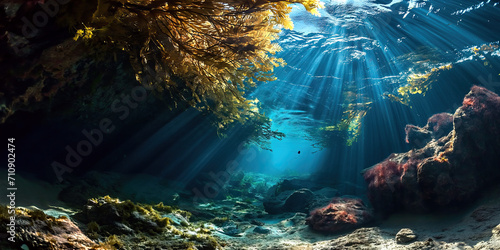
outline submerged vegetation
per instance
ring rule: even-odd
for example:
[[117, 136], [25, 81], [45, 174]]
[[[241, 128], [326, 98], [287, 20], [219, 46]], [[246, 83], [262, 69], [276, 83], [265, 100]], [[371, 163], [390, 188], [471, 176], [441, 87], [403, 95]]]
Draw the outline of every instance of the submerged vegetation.
[[422, 73], [412, 73], [406, 77], [406, 84], [402, 86], [397, 89], [397, 95], [389, 94], [384, 95], [394, 101], [410, 106], [410, 95], [420, 94], [425, 96], [432, 86], [432, 83], [436, 81], [438, 76], [443, 71], [452, 69], [452, 64], [448, 64], [433, 68], [426, 72]]
[[[23, 244], [31, 249], [140, 249], [149, 248], [174, 249], [221, 249], [223, 243], [212, 236], [211, 230], [206, 229], [203, 222], [190, 222], [191, 213], [161, 203], [154, 205], [135, 203], [129, 200], [122, 201], [106, 196], [89, 200], [80, 212], [70, 218], [63, 216], [57, 218], [46, 214], [41, 210], [35, 209], [17, 208], [11, 211], [5, 206], [0, 206], [0, 222], [8, 224], [15, 212], [17, 231], [10, 236], [16, 241], [9, 246], [15, 246], [18, 250]], [[11, 242], [3, 242], [0, 247], [4, 247]]]
[[[117, 62], [128, 57], [135, 79], [145, 87], [168, 100], [170, 108], [191, 106], [211, 116], [220, 134], [237, 122], [250, 126], [261, 126], [254, 141], [259, 141], [263, 138], [280, 137], [279, 133], [270, 130], [270, 120], [258, 111], [244, 93], [260, 82], [273, 81], [273, 69], [286, 63], [274, 55], [282, 49], [274, 42], [281, 30], [294, 28], [289, 15], [293, 3], [302, 4], [311, 14], [318, 14], [317, 9], [323, 6], [318, 0], [246, 1], [209, 0], [205, 1], [152, 0], [94, 0], [85, 2], [73, 1], [61, 6], [61, 12], [50, 25], [63, 33], [70, 32], [66, 39], [51, 42], [57, 53], [43, 53], [39, 60], [23, 65], [24, 75], [33, 82], [24, 81], [0, 93], [6, 101], [2, 108], [2, 124], [17, 110], [35, 111], [42, 101], [51, 103], [59, 90], [73, 91], [94, 80], [87, 75], [92, 64], [97, 68], [109, 61]], [[14, 81], [21, 81], [13, 74]], [[23, 55], [17, 55], [21, 61]], [[50, 47], [46, 51], [55, 50]]]
[[327, 147], [329, 147], [335, 143], [342, 142], [347, 146], [352, 146], [358, 139], [361, 133], [363, 119], [371, 108], [372, 102], [370, 99], [363, 95], [352, 90], [353, 86], [346, 86], [342, 94], [342, 108], [343, 110], [342, 115], [334, 125], [329, 125], [320, 127], [311, 131], [312, 139], [317, 142], [313, 146], [321, 149]]
[[186, 103], [200, 110], [215, 114], [217, 127], [223, 130], [236, 121], [244, 123], [248, 120], [264, 120], [263, 115], [256, 112], [251, 102], [245, 98], [245, 91], [255, 86], [257, 81], [270, 81], [275, 79], [272, 74], [274, 68], [286, 64], [283, 60], [274, 56], [280, 50], [280, 46], [271, 42], [276, 39], [281, 28], [291, 29], [293, 25], [288, 15], [291, 10], [290, 3], [300, 3], [313, 14], [318, 14], [316, 8], [322, 7], [318, 0], [266, 1], [185, 1], [163, 0], [158, 1], [100, 0], [92, 17], [77, 30], [74, 40], [83, 40], [88, 43], [106, 50], [111, 49], [120, 49], [128, 54], [137, 79], [143, 85], [158, 91], [166, 91], [174, 101], [175, 105], [179, 102]]
[[329, 137], [331, 137], [334, 133], [336, 137], [339, 137], [346, 141], [346, 146], [352, 146], [353, 143], [356, 142], [361, 132], [362, 124], [362, 120], [367, 113], [370, 108], [370, 103], [365, 104], [361, 104], [358, 106], [362, 106], [362, 109], [357, 108], [358, 104], [351, 104], [348, 109], [344, 111], [342, 119], [335, 125], [320, 128], [321, 131]]

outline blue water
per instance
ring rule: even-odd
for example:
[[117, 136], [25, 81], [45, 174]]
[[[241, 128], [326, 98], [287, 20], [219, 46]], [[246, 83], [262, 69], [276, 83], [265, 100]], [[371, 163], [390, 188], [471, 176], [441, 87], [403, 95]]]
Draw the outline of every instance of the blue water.
[[[404, 125], [409, 124], [424, 125], [430, 115], [440, 112], [454, 112], [472, 84], [484, 85], [493, 90], [500, 90], [499, 50], [477, 51], [484, 45], [497, 45], [500, 38], [500, 7], [497, 1], [402, 1], [334, 0], [325, 2], [325, 8], [320, 11], [321, 17], [314, 17], [297, 5], [290, 14], [296, 28], [283, 32], [278, 41], [283, 50], [278, 56], [284, 58], [288, 65], [275, 70], [276, 81], [260, 85], [250, 96], [259, 99], [265, 112], [273, 121], [273, 128], [288, 134], [282, 141], [272, 140], [272, 152], [256, 150], [256, 159], [244, 167], [274, 174], [306, 174], [318, 171], [335, 181], [351, 180], [356, 183], [361, 183], [359, 172], [381, 160], [393, 152], [401, 152], [409, 149], [404, 140]], [[327, 148], [317, 147], [318, 137], [311, 134], [311, 130], [337, 124], [350, 103], [359, 106], [353, 110], [368, 110], [361, 122], [361, 129], [356, 141], [347, 147], [345, 137], [330, 141]], [[410, 74], [423, 74], [443, 65], [450, 65], [451, 69], [442, 71], [432, 82], [426, 94], [410, 95], [410, 102], [406, 105], [390, 99], [388, 95], [397, 95], [397, 89], [405, 85]]]
[[[404, 128], [406, 124], [424, 125], [431, 115], [440, 112], [454, 112], [472, 85], [482, 85], [498, 93], [500, 89], [500, 53], [498, 49], [500, 37], [500, 1], [444, 1], [336, 0], [324, 2], [326, 7], [320, 10], [321, 17], [311, 15], [299, 5], [294, 5], [291, 16], [295, 26], [293, 30], [284, 30], [276, 41], [283, 49], [276, 56], [284, 59], [288, 65], [274, 69], [276, 81], [258, 84], [256, 88], [246, 92], [249, 99], [258, 99], [260, 112], [272, 119], [272, 129], [287, 134], [283, 140], [271, 139], [269, 147], [272, 151], [261, 149], [257, 144], [244, 147], [245, 135], [239, 126], [227, 132], [226, 138], [220, 138], [210, 120], [193, 110], [180, 113], [171, 118], [157, 117], [127, 136], [104, 155], [96, 156], [96, 161], [86, 160], [80, 170], [85, 171], [91, 168], [146, 173], [175, 180], [184, 185], [202, 182], [199, 177], [200, 173], [212, 171], [216, 173], [236, 164], [239, 169], [267, 174], [277, 178], [296, 176], [309, 176], [315, 179], [357, 188], [365, 185], [359, 172], [381, 161], [393, 152], [404, 152], [410, 149], [405, 142]], [[51, 163], [66, 154], [65, 145], [74, 145], [80, 138], [72, 144], [68, 138], [82, 130], [72, 131], [69, 136], [61, 135], [58, 127], [40, 128], [44, 135], [57, 133], [57, 151], [36, 148], [36, 157], [22, 159], [27, 164]], [[427, 93], [410, 95], [407, 103], [403, 104], [389, 97], [398, 95], [398, 88], [407, 85], [410, 76], [423, 75], [445, 65], [452, 67], [432, 76]], [[350, 128], [360, 128], [355, 134], [340, 133], [326, 136], [321, 129], [337, 125], [345, 118], [347, 110], [361, 115], [358, 119], [347, 121]], [[42, 169], [38, 173], [53, 177], [53, 171]], [[166, 117], [172, 116], [171, 111], [166, 111]]]

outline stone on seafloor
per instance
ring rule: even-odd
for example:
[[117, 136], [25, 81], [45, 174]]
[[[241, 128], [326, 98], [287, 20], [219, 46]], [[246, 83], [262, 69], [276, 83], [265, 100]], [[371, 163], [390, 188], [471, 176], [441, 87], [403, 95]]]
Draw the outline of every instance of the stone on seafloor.
[[[22, 245], [30, 249], [103, 249], [90, 239], [68, 218], [64, 216], [57, 218], [47, 215], [42, 210], [33, 210], [22, 208], [16, 208], [15, 212], [16, 216], [16, 226], [13, 232], [13, 242], [5, 240], [17, 249], [21, 248]], [[5, 216], [7, 213], [7, 207], [0, 206], [0, 210], [1, 217], [0, 222], [4, 225], [9, 224], [2, 219], [10, 217]]]
[[[498, 153], [500, 142], [500, 96], [482, 87], [474, 86], [464, 99], [463, 104], [453, 115], [443, 113], [432, 116], [425, 127], [421, 128], [411, 125], [407, 126], [407, 141], [415, 148], [405, 153], [393, 154], [382, 162], [364, 171], [364, 178], [368, 185], [368, 197], [376, 211], [386, 215], [399, 210], [407, 210], [417, 212], [426, 212], [438, 209], [454, 208], [465, 205], [475, 199], [481, 190], [495, 185], [500, 177], [500, 157]], [[429, 132], [431, 139], [419, 149], [419, 143], [429, 139]]]
[[477, 207], [471, 214], [470, 216], [477, 222], [481, 222], [490, 221], [497, 215], [498, 211], [500, 211], [500, 206], [499, 206], [480, 205], [482, 206]]
[[345, 249], [385, 249], [380, 247], [373, 247], [376, 246], [383, 246], [384, 242], [387, 241], [383, 234], [379, 228], [367, 228], [363, 227], [355, 230], [351, 233], [342, 236], [336, 237], [333, 240], [316, 242], [311, 249], [318, 250]]
[[306, 220], [306, 224], [315, 231], [334, 233], [357, 228], [369, 222], [372, 218], [372, 213], [363, 203], [360, 199], [339, 197], [337, 198], [333, 198], [327, 206], [314, 210]]
[[284, 208], [286, 211], [295, 212], [300, 212], [307, 211], [307, 207], [310, 202], [314, 199], [314, 193], [308, 189], [300, 189], [291, 194], [286, 200], [284, 204]]
[[263, 234], [268, 234], [272, 231], [269, 228], [260, 226], [256, 226], [258, 227], [255, 227], [253, 231], [254, 233]]
[[302, 212], [306, 213], [309, 211], [309, 207], [314, 200], [314, 193], [308, 189], [304, 188], [293, 192], [289, 191], [283, 192], [276, 196], [268, 197], [263, 203], [265, 210], [270, 214], [276, 214], [290, 212]]
[[500, 224], [498, 225], [492, 229], [492, 235], [495, 237], [500, 238]]
[[416, 240], [417, 236], [411, 229], [407, 228], [403, 228], [397, 233], [395, 238], [397, 243], [399, 244], [403, 244], [411, 242], [415, 240]]

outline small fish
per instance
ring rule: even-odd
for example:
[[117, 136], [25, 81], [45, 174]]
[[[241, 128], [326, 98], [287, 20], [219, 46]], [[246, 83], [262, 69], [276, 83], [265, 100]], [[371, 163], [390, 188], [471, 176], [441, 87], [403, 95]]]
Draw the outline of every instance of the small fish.
[[300, 152], [302, 151], [298, 151], [298, 154], [302, 153]]

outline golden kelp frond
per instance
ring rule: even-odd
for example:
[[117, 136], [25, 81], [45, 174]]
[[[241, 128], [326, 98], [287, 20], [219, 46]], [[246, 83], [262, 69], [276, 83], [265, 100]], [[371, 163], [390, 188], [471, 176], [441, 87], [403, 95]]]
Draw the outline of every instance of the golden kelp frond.
[[243, 96], [244, 90], [255, 85], [256, 81], [273, 81], [272, 70], [276, 67], [284, 65], [284, 61], [273, 56], [281, 47], [271, 42], [278, 37], [279, 27], [292, 28], [292, 24], [288, 15], [291, 10], [290, 3], [300, 3], [313, 14], [322, 6], [318, 0], [292, 0], [288, 1], [262, 0], [181, 1], [175, 0], [99, 0], [91, 22], [77, 32], [75, 38], [91, 39], [100, 44], [107, 44], [112, 48], [120, 48], [128, 53], [138, 81], [145, 85], [161, 91], [166, 90], [178, 102], [185, 102], [200, 109], [209, 110], [221, 118], [220, 126], [224, 127], [231, 122], [240, 121], [249, 108]]
[[433, 68], [429, 71], [421, 74], [414, 73], [407, 76], [406, 80], [406, 84], [398, 88], [397, 95], [389, 94], [383, 94], [387, 97], [391, 99], [390, 100], [399, 102], [405, 105], [409, 105], [410, 101], [410, 95], [420, 94], [425, 96], [428, 90], [430, 90], [433, 82], [435, 82], [437, 78], [442, 71], [451, 69], [453, 64], [448, 64], [442, 66]]
[[369, 103], [355, 104], [348, 105], [347, 109], [344, 112], [342, 118], [336, 125], [320, 128], [320, 130], [327, 132], [342, 133], [342, 136], [339, 136], [346, 140], [346, 145], [351, 147], [353, 143], [356, 142], [360, 134], [362, 126], [362, 120], [367, 113], [371, 108], [371, 102], [367, 102]]

